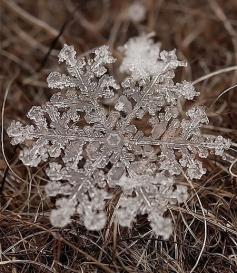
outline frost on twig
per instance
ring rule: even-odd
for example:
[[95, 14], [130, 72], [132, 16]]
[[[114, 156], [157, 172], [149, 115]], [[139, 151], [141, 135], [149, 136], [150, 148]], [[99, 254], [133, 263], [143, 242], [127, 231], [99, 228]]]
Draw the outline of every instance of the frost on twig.
[[191, 179], [200, 179], [206, 171], [202, 166], [200, 159], [208, 156], [210, 152], [222, 157], [225, 150], [229, 148], [230, 142], [221, 136], [206, 137], [201, 134], [201, 127], [209, 122], [203, 107], [194, 107], [188, 110], [185, 119], [181, 117], [177, 105], [180, 100], [193, 100], [198, 94], [191, 83], [185, 81], [181, 83], [174, 83], [175, 69], [186, 64], [178, 60], [174, 51], [160, 51], [160, 44], [154, 43], [150, 35], [144, 35], [130, 40], [120, 49], [124, 56], [119, 71], [126, 73], [123, 82], [119, 85], [112, 75], [108, 74], [107, 65], [115, 62], [107, 46], [99, 47], [85, 57], [77, 57], [73, 46], [65, 45], [59, 55], [59, 62], [65, 62], [67, 70], [66, 75], [55, 71], [48, 76], [48, 87], [59, 89], [45, 105], [32, 107], [27, 116], [32, 121], [32, 125], [24, 125], [18, 121], [13, 121], [7, 131], [12, 140], [12, 144], [25, 144], [20, 156], [25, 165], [36, 166], [41, 162], [50, 161], [46, 173], [50, 180], [46, 187], [46, 195], [58, 197], [55, 208], [51, 214], [51, 221], [54, 226], [62, 227], [69, 223], [73, 213], [79, 213], [86, 227], [91, 230], [97, 230], [103, 228], [106, 222], [106, 204], [112, 197], [112, 190], [119, 187], [121, 192], [115, 213], [120, 225], [130, 227], [137, 215], [147, 214], [153, 231], [167, 240], [172, 232], [171, 220], [163, 216], [170, 204], [184, 203], [188, 196], [186, 187], [175, 183], [175, 178], [183, 172]]

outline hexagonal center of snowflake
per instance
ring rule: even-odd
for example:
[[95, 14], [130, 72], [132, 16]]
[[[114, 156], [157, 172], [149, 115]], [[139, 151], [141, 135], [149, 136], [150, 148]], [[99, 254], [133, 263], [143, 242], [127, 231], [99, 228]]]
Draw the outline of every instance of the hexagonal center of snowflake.
[[112, 133], [111, 132], [107, 138], [107, 141], [110, 146], [119, 146], [122, 142], [122, 136], [117, 133], [113, 132]]

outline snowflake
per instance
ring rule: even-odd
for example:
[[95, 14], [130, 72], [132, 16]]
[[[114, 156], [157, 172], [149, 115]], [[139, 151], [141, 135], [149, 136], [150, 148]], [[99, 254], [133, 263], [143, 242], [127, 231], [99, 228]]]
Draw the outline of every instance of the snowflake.
[[66, 62], [67, 74], [53, 72], [48, 77], [48, 87], [61, 89], [51, 97], [50, 101], [41, 106], [33, 106], [27, 117], [32, 120], [32, 125], [24, 125], [18, 121], [13, 121], [8, 129], [8, 133], [12, 140], [12, 144], [25, 144], [19, 156], [25, 165], [37, 166], [42, 162], [49, 161], [46, 173], [50, 180], [45, 189], [47, 195], [57, 197], [56, 208], [52, 211], [50, 219], [53, 226], [62, 227], [68, 224], [75, 213], [79, 213], [86, 227], [90, 230], [100, 230], [106, 225], [106, 205], [113, 196], [112, 191], [119, 188], [121, 193], [115, 212], [120, 225], [130, 227], [137, 215], [147, 214], [152, 228], [156, 235], [160, 235], [167, 240], [172, 232], [171, 219], [164, 217], [169, 205], [184, 203], [188, 196], [186, 187], [175, 183], [175, 178], [183, 172], [191, 179], [199, 179], [206, 172], [199, 159], [207, 157], [210, 151], [219, 156], [224, 156], [224, 151], [229, 148], [231, 142], [220, 136], [206, 137], [201, 134], [201, 127], [209, 122], [203, 107], [195, 107], [188, 110], [185, 119], [181, 117], [177, 106], [180, 99], [193, 100], [198, 94], [190, 82], [175, 83], [173, 79], [175, 75], [174, 70], [179, 66], [184, 66], [183, 62], [178, 61], [174, 51], [160, 51], [160, 45], [153, 42], [150, 35], [143, 36], [131, 39], [122, 50], [124, 56], [120, 70], [127, 73], [121, 85], [117, 83], [113, 76], [109, 74], [106, 65], [116, 62], [107, 46], [99, 47], [84, 57], [77, 57], [73, 46], [65, 45], [59, 55], [59, 62]]
[[137, 23], [141, 22], [145, 19], [146, 13], [146, 9], [143, 3], [142, 2], [134, 1], [128, 8], [127, 15], [129, 19], [135, 23]]
[[132, 79], [136, 81], [138, 80], [145, 79], [148, 77], [153, 76], [159, 77], [166, 70], [173, 70], [179, 66], [183, 66], [187, 63], [178, 61], [174, 50], [169, 52], [165, 51], [160, 51], [161, 43], [156, 43], [151, 39], [155, 34], [151, 33], [147, 35], [144, 34], [138, 37], [133, 38], [128, 41], [120, 50], [125, 55], [120, 68], [121, 72], [125, 72], [131, 75]]

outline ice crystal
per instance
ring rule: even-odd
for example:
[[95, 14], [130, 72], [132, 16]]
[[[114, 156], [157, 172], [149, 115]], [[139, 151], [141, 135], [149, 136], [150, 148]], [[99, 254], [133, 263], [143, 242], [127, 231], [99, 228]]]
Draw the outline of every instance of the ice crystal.
[[124, 57], [120, 68], [121, 72], [126, 72], [130, 74], [133, 80], [137, 80], [146, 79], [147, 77], [154, 76], [158, 77], [165, 70], [172, 70], [180, 66], [185, 65], [185, 62], [178, 61], [174, 50], [169, 52], [165, 51], [160, 51], [160, 43], [155, 43], [152, 39], [153, 33], [146, 35], [144, 34], [138, 37], [129, 40], [120, 50], [124, 53]]
[[143, 3], [138, 1], [134, 1], [128, 8], [128, 13], [127, 11], [128, 18], [132, 21], [136, 23], [138, 23], [144, 20], [146, 15], [146, 9]]
[[122, 49], [124, 56], [120, 70], [126, 74], [122, 83], [118, 84], [113, 76], [109, 74], [107, 65], [115, 62], [107, 46], [100, 47], [83, 57], [77, 57], [73, 46], [65, 45], [59, 55], [59, 62], [65, 62], [67, 70], [66, 75], [55, 71], [48, 76], [48, 84], [50, 88], [61, 89], [51, 97], [50, 101], [41, 106], [33, 106], [27, 117], [32, 120], [32, 125], [24, 125], [18, 121], [13, 121], [7, 131], [12, 140], [12, 144], [24, 144], [20, 157], [25, 165], [37, 166], [42, 162], [50, 161], [45, 172], [50, 180], [45, 189], [48, 196], [57, 197], [56, 207], [51, 214], [51, 221], [54, 226], [62, 227], [69, 223], [74, 213], [79, 213], [86, 227], [91, 230], [102, 229], [106, 223], [106, 205], [113, 196], [113, 189], [120, 189], [120, 195], [115, 213], [121, 226], [130, 227], [135, 221], [137, 215], [147, 214], [152, 228], [156, 235], [160, 235], [167, 240], [172, 232], [171, 219], [164, 217], [169, 205], [184, 203], [188, 196], [186, 187], [175, 183], [175, 178], [183, 172], [191, 179], [199, 179], [206, 171], [202, 166], [200, 159], [208, 156], [209, 151], [223, 157], [225, 149], [230, 146], [230, 142], [222, 137], [207, 137], [201, 134], [201, 127], [209, 122], [203, 107], [194, 107], [188, 110], [185, 119], [181, 117], [177, 105], [180, 100], [192, 100], [198, 95], [192, 84], [186, 81], [179, 83], [174, 83], [175, 69], [185, 64], [178, 60], [174, 51], [160, 51], [160, 45], [153, 42], [149, 34], [131, 39]]

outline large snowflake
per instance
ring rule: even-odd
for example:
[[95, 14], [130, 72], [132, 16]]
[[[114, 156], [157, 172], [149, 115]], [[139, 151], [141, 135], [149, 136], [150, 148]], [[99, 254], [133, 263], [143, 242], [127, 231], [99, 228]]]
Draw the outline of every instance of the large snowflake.
[[46, 194], [58, 197], [55, 210], [51, 212], [51, 221], [54, 226], [62, 227], [69, 223], [72, 215], [76, 212], [80, 214], [86, 227], [91, 230], [97, 230], [103, 228], [106, 222], [106, 202], [110, 200], [114, 189], [119, 188], [121, 193], [115, 213], [120, 224], [129, 227], [138, 214], [147, 214], [153, 230], [156, 234], [168, 238], [172, 231], [171, 219], [164, 217], [168, 204], [181, 203], [187, 199], [187, 187], [175, 184], [175, 177], [184, 171], [190, 179], [199, 179], [206, 171], [199, 160], [200, 157], [207, 157], [210, 150], [221, 157], [231, 144], [221, 136], [215, 137], [204, 137], [199, 130], [208, 120], [203, 107], [194, 107], [187, 111], [185, 119], [181, 117], [177, 105], [180, 100], [191, 100], [198, 94], [190, 82], [177, 83], [173, 81], [175, 69], [185, 63], [177, 60], [175, 51], [160, 51], [160, 45], [153, 42], [150, 36], [143, 35], [129, 41], [122, 49], [124, 56], [120, 69], [128, 75], [119, 86], [114, 77], [108, 74], [107, 65], [115, 62], [107, 46], [99, 47], [85, 57], [77, 57], [73, 46], [65, 45], [59, 55], [59, 62], [66, 62], [67, 74], [51, 73], [48, 78], [48, 87], [62, 90], [52, 96], [49, 102], [41, 106], [35, 106], [29, 111], [28, 116], [34, 124], [24, 126], [20, 121], [14, 121], [7, 130], [13, 144], [25, 143], [20, 157], [25, 165], [36, 166], [43, 161], [50, 161], [46, 173], [50, 180], [46, 187]]

